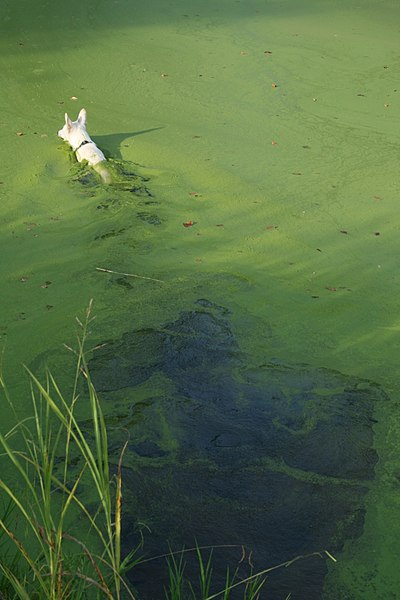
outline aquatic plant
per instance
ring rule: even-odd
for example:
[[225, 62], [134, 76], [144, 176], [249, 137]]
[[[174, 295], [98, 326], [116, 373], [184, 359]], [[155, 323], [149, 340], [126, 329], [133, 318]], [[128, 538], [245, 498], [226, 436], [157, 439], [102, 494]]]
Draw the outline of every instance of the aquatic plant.
[[[197, 546], [180, 552], [171, 552], [167, 558], [169, 585], [165, 589], [166, 600], [230, 600], [232, 591], [242, 590], [242, 600], [260, 600], [260, 594], [270, 573], [278, 569], [290, 567], [294, 562], [312, 557], [318, 557], [322, 559], [326, 557], [336, 563], [336, 559], [328, 550], [301, 555], [285, 562], [254, 573], [251, 561], [251, 552], [247, 558], [252, 571], [248, 577], [239, 577], [238, 568], [231, 574], [229, 566], [226, 571], [225, 586], [218, 591], [211, 593], [212, 573], [212, 547], [208, 559], [203, 559], [202, 550], [208, 549]], [[185, 580], [185, 570], [186, 564], [184, 560], [185, 553], [195, 551], [197, 555], [199, 571], [198, 581], [196, 588], [191, 580]], [[246, 556], [246, 550], [242, 545], [242, 556], [240, 563]], [[290, 600], [291, 592], [284, 599]]]
[[[70, 400], [64, 396], [52, 374], [48, 372], [45, 385], [27, 368], [31, 386], [33, 416], [18, 422], [7, 434], [0, 433], [0, 444], [12, 467], [12, 485], [0, 478], [0, 487], [17, 509], [19, 516], [12, 531], [6, 514], [0, 521], [0, 528], [15, 547], [19, 558], [17, 572], [2, 559], [0, 570], [14, 592], [12, 597], [58, 599], [97, 596], [100, 592], [108, 598], [121, 599], [121, 589], [124, 597], [135, 598], [122, 576], [126, 569], [134, 560], [135, 551], [123, 559], [121, 555], [121, 456], [115, 475], [111, 475], [108, 454], [107, 432], [102, 411], [85, 362], [84, 345], [91, 320], [92, 303], [90, 303], [83, 324], [79, 321], [82, 331], [79, 337], [74, 383]], [[79, 424], [75, 414], [79, 395], [84, 394], [90, 408], [91, 433]], [[84, 484], [94, 491], [97, 500], [87, 503], [82, 499], [81, 490]], [[14, 408], [2, 377], [0, 381], [6, 399], [14, 412]], [[83, 540], [72, 533], [78, 521]], [[82, 393], [82, 378], [86, 389]]]

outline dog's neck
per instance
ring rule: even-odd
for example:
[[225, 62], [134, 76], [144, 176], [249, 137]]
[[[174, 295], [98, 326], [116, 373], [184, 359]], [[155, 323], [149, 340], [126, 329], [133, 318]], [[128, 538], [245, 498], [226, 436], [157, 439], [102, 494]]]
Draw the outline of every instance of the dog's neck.
[[78, 147], [73, 150], [76, 152], [80, 149], [80, 148], [86, 144], [95, 143], [91, 140], [84, 139], [79, 145]]
[[83, 139], [76, 143], [72, 146], [74, 152], [77, 152], [83, 145], [91, 143], [95, 143], [93, 141], [87, 133], [88, 132], [83, 133], [82, 131], [82, 135]]

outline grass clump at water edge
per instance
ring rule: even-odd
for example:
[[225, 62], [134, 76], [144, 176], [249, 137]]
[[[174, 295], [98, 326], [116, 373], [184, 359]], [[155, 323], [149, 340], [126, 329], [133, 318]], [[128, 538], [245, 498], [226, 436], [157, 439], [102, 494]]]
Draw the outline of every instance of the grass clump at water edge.
[[[65, 398], [52, 375], [48, 372], [45, 385], [27, 368], [31, 384], [33, 417], [17, 422], [16, 426], [6, 434], [0, 433], [0, 444], [13, 469], [13, 485], [0, 479], [0, 488], [9, 499], [17, 514], [16, 522], [13, 532], [9, 526], [10, 517], [0, 519], [1, 531], [15, 547], [18, 560], [13, 561], [14, 568], [3, 559], [0, 563], [0, 570], [10, 592], [6, 597], [1, 589], [2, 597], [30, 599], [36, 598], [57, 599], [104, 596], [110, 598], [135, 597], [122, 576], [133, 559], [134, 553], [121, 559], [121, 468], [122, 452], [115, 477], [111, 476], [108, 455], [107, 431], [97, 395], [91, 381], [84, 355], [84, 346], [91, 320], [92, 303], [90, 303], [83, 323], [79, 322], [82, 328], [78, 343], [75, 377], [70, 399]], [[90, 408], [91, 435], [81, 427], [75, 415], [75, 410], [82, 386], [81, 378], [85, 379], [86, 395]], [[81, 498], [80, 487], [85, 481], [96, 494], [96, 510], [90, 509]], [[80, 521], [79, 528], [91, 542], [91, 549], [83, 541], [70, 533], [70, 523], [76, 519]], [[11, 409], [15, 412], [2, 376], [0, 382]]]
[[[139, 557], [141, 543], [126, 556], [121, 556], [121, 511], [122, 489], [121, 464], [126, 445], [122, 450], [114, 476], [110, 469], [107, 431], [98, 396], [91, 380], [85, 357], [84, 346], [89, 333], [88, 328], [92, 320], [92, 302], [90, 302], [83, 323], [77, 319], [81, 328], [76, 353], [76, 365], [72, 392], [67, 400], [52, 374], [47, 372], [45, 385], [27, 368], [30, 381], [33, 412], [31, 417], [19, 421], [1, 374], [0, 383], [3, 393], [18, 422], [8, 433], [0, 433], [1, 460], [8, 459], [12, 469], [12, 483], [0, 479], [0, 490], [4, 508], [0, 520], [0, 600], [50, 600], [106, 598], [112, 600], [139, 599], [125, 578], [125, 573], [139, 563], [167, 557], [169, 583], [165, 587], [165, 599], [170, 600], [198, 600], [229, 599], [233, 589], [243, 586], [243, 600], [258, 600], [268, 572], [282, 566], [289, 566], [292, 561], [239, 580], [236, 570], [231, 576], [228, 569], [224, 590], [211, 594], [212, 566], [211, 553], [206, 561], [199, 547], [189, 550], [197, 554], [199, 577], [196, 588], [184, 576], [185, 565], [183, 557], [186, 551], [175, 552], [152, 559]], [[77, 400], [83, 395], [89, 404], [91, 429], [89, 435], [86, 420], [84, 430], [76, 417]], [[85, 483], [95, 494], [95, 499], [85, 503], [82, 497], [82, 488]], [[82, 392], [83, 379], [86, 391]], [[74, 533], [78, 526], [80, 534]]]

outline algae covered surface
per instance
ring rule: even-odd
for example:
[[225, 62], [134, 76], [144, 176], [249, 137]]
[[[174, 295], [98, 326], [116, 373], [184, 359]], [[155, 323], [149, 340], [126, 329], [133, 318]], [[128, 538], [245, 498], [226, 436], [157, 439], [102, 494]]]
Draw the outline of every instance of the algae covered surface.
[[[365, 599], [397, 598], [400, 581], [396, 558], [400, 553], [399, 508], [400, 489], [398, 375], [399, 312], [398, 243], [400, 66], [398, 52], [400, 8], [395, 1], [287, 0], [178, 0], [54, 1], [3, 0], [0, 9], [1, 158], [0, 207], [1, 332], [4, 374], [21, 413], [31, 410], [20, 365], [47, 361], [68, 385], [70, 358], [61, 345], [74, 342], [73, 321], [93, 297], [98, 317], [92, 327], [93, 344], [107, 344], [92, 354], [90, 363], [111, 430], [115, 455], [130, 434], [125, 470], [128, 534], [138, 518], [153, 531], [146, 536], [150, 553], [168, 543], [190, 546], [195, 536], [203, 543], [245, 544], [254, 549], [253, 562], [261, 569], [308, 551], [332, 550], [338, 562], [319, 560], [282, 573], [271, 584], [272, 597]], [[57, 135], [67, 112], [74, 120], [82, 106], [88, 111], [88, 131], [120, 173], [114, 186], [102, 186], [87, 168], [78, 166]], [[144, 572], [132, 579], [144, 596], [154, 594]], [[4, 428], [11, 418], [2, 406]]]

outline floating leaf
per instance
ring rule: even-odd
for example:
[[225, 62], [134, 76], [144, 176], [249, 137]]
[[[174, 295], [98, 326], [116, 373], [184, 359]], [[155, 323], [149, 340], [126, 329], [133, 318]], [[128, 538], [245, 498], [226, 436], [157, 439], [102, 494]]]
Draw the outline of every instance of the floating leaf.
[[33, 228], [39, 226], [36, 223], [32, 222], [24, 222], [24, 225], [28, 226], [27, 227], [27, 231], [29, 231], [33, 229]]
[[195, 223], [191, 220], [185, 222], [184, 221], [183, 226], [187, 228], [193, 226], [194, 224]]

